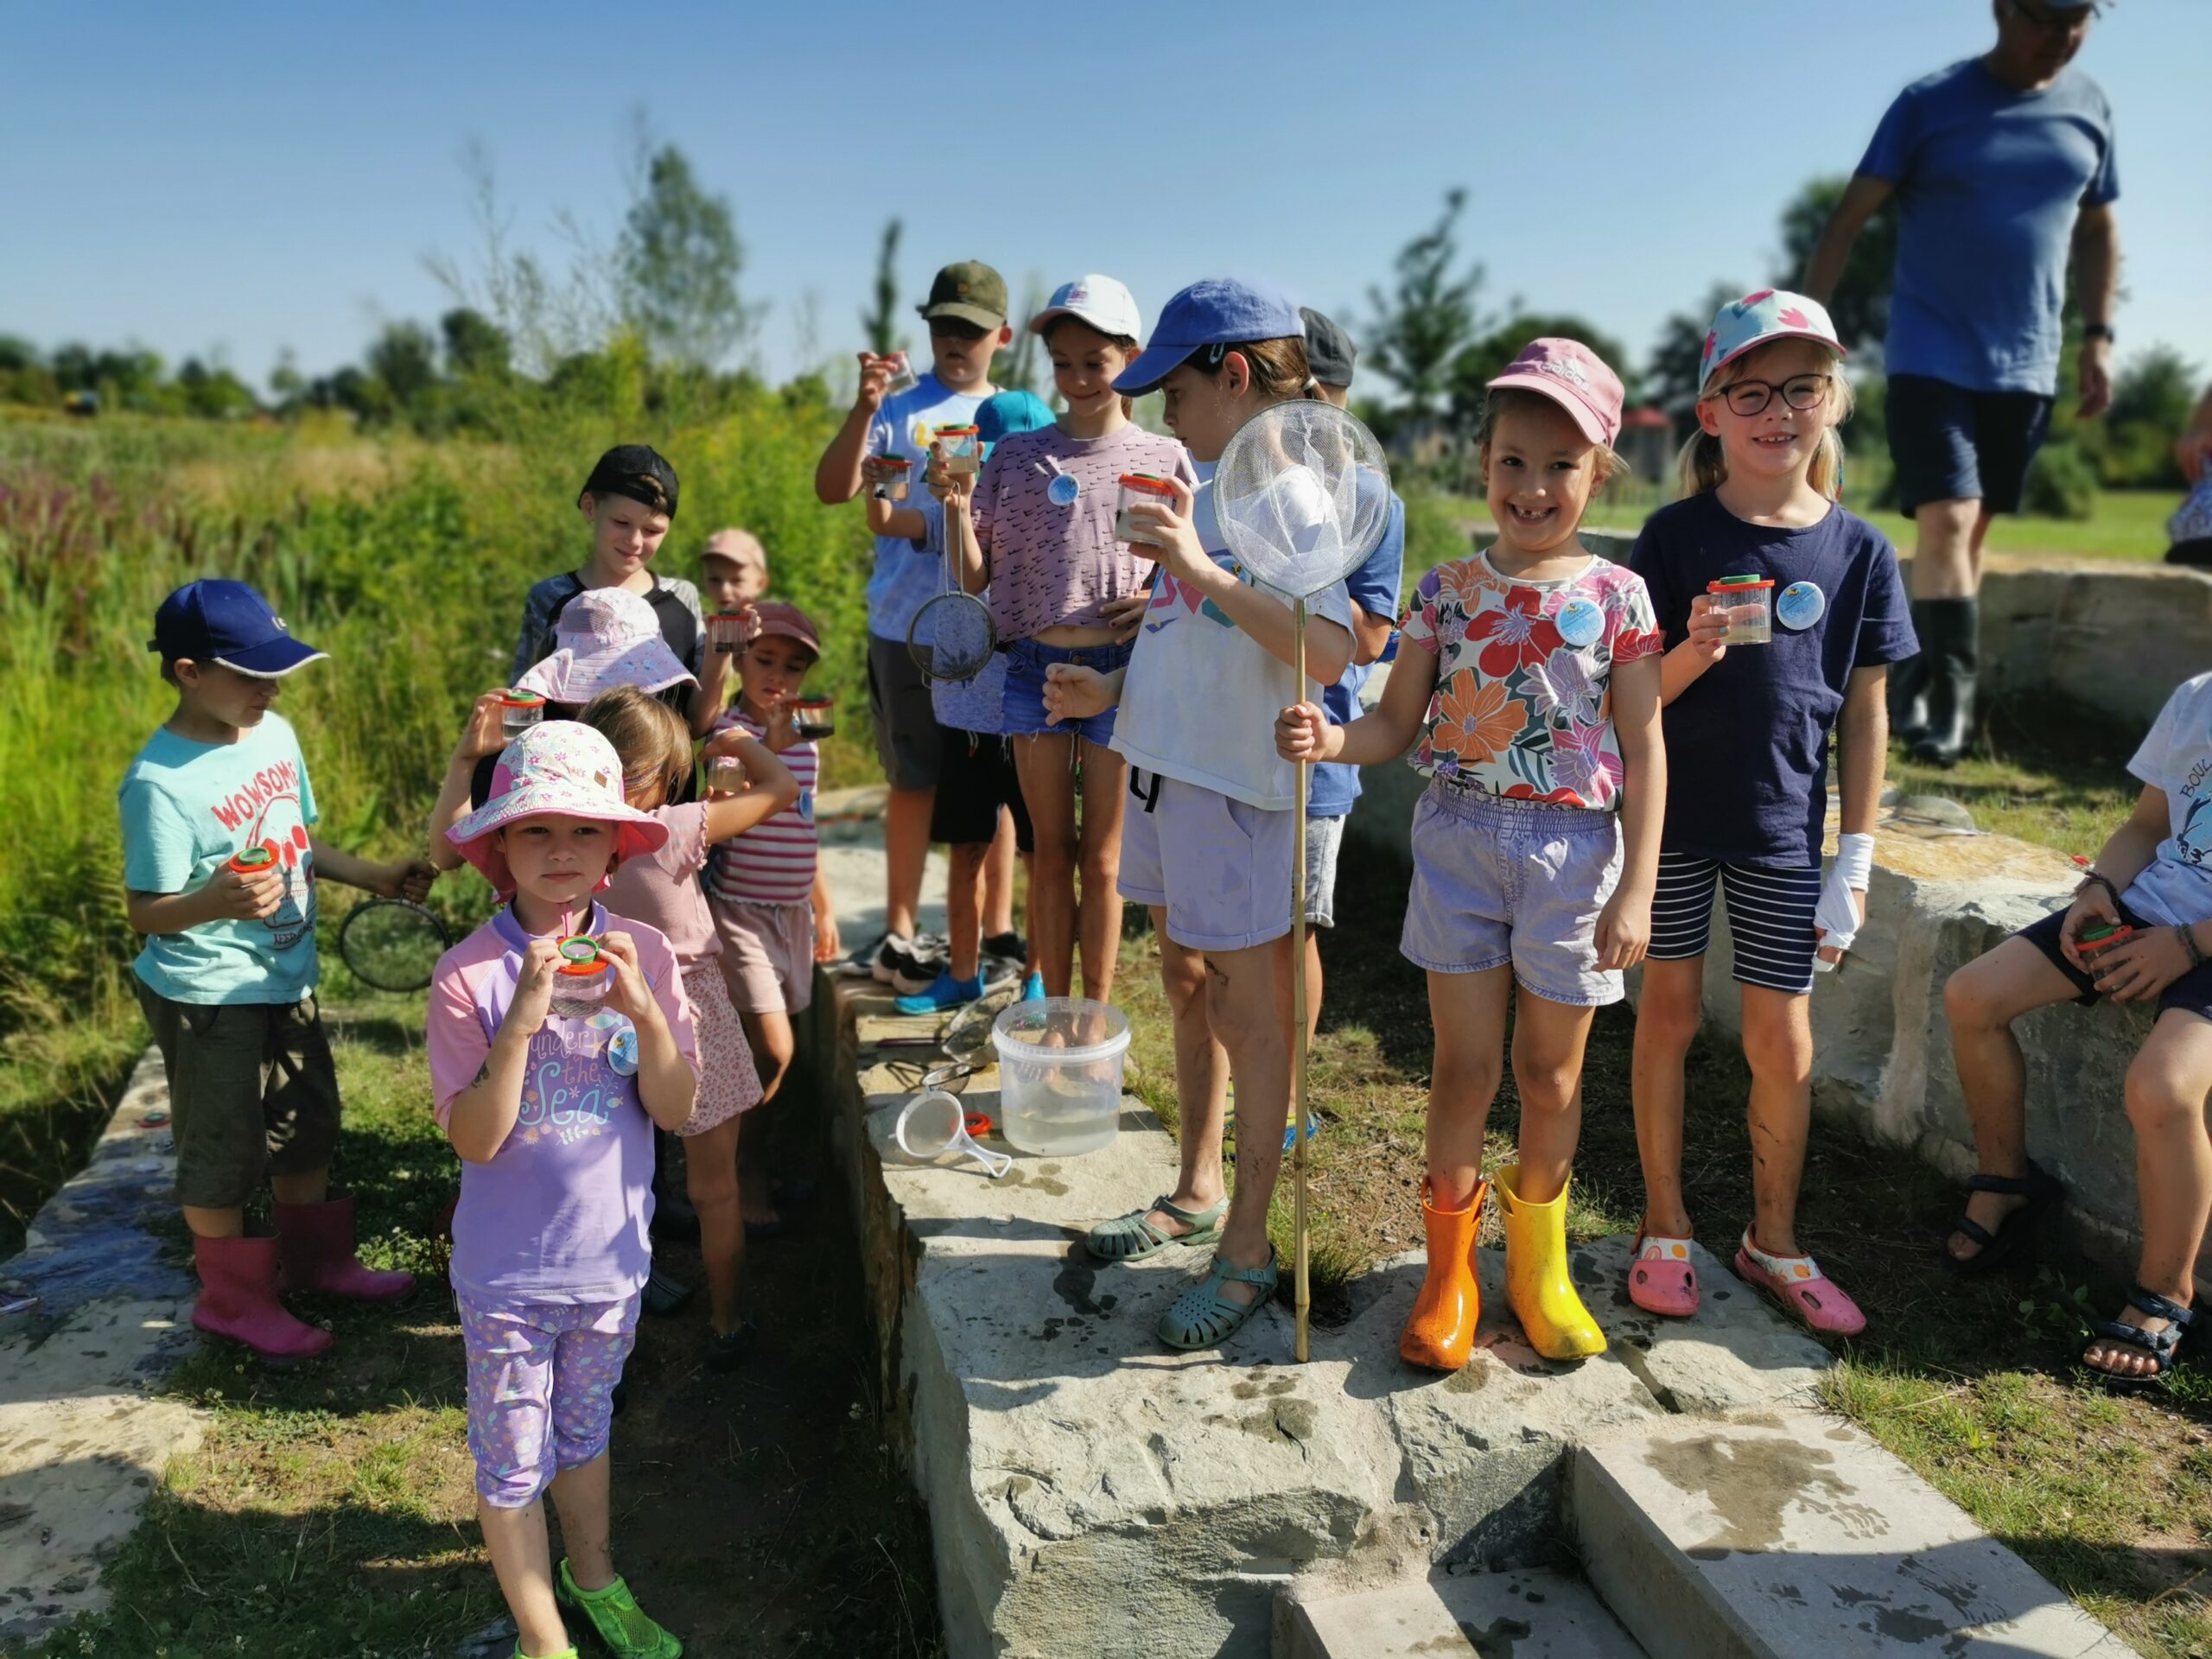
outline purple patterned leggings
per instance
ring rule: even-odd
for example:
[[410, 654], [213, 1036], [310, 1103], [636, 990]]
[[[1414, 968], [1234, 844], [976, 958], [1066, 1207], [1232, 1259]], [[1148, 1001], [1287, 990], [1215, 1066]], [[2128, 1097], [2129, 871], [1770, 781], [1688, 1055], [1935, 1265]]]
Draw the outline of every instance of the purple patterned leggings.
[[642, 1293], [620, 1300], [566, 1304], [475, 1300], [458, 1294], [467, 1370], [468, 1444], [476, 1465], [477, 1492], [494, 1508], [521, 1508], [538, 1499], [556, 1473], [590, 1462], [607, 1452], [613, 1392], [633, 1344]]

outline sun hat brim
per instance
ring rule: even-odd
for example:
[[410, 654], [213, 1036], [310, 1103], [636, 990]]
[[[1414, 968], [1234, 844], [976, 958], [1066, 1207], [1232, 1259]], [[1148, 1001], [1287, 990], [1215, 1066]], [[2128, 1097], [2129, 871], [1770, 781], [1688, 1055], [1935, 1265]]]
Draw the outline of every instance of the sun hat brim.
[[536, 692], [556, 702], [581, 706], [601, 692], [626, 684], [653, 693], [680, 683], [696, 683], [696, 677], [661, 639], [657, 636], [645, 641], [582, 653], [565, 647], [552, 653], [524, 673], [516, 683], [517, 689]]
[[[654, 817], [571, 784], [535, 779], [493, 798], [448, 830], [448, 842], [504, 896], [514, 893], [516, 884], [505, 857], [494, 837], [494, 832], [528, 817], [564, 816], [608, 823], [615, 828], [618, 856], [621, 859], [651, 855], [665, 845], [670, 835], [669, 825]], [[604, 876], [594, 890], [608, 885]]]

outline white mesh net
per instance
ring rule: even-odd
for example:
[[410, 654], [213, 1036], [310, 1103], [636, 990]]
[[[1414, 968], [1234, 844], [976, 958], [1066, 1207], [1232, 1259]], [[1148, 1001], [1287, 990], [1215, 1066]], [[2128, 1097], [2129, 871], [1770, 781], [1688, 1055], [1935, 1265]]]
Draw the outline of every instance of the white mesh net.
[[1388, 461], [1378, 441], [1356, 416], [1330, 403], [1301, 399], [1270, 405], [1241, 427], [1226, 445], [1211, 484], [1215, 514], [1228, 547], [1255, 582], [1287, 599], [1306, 598], [1325, 589], [1358, 567], [1379, 544], [1387, 525], [1391, 500]]

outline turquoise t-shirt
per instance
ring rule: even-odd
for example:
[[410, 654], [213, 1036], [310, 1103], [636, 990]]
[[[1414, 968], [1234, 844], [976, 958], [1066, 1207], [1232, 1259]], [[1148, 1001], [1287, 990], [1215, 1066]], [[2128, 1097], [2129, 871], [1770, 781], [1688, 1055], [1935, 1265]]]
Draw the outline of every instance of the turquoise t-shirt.
[[293, 728], [272, 711], [232, 744], [200, 743], [158, 728], [128, 767], [118, 792], [124, 837], [125, 886], [132, 892], [166, 895], [199, 889], [245, 849], [266, 844], [274, 849], [285, 874], [284, 901], [273, 914], [258, 921], [213, 920], [175, 934], [149, 936], [134, 966], [149, 988], [170, 1001], [194, 1004], [291, 1003], [314, 990], [317, 978], [315, 882], [308, 831], [318, 819], [311, 788]]

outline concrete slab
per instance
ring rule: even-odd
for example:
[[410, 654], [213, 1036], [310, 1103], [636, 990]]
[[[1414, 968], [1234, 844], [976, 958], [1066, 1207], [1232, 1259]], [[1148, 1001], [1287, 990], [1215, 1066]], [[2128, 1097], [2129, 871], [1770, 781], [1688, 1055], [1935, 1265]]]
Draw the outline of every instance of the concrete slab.
[[1517, 1569], [1461, 1576], [1439, 1573], [1420, 1582], [1319, 1601], [1294, 1602], [1285, 1610], [1287, 1627], [1276, 1647], [1276, 1659], [1485, 1659], [1505, 1654], [1515, 1659], [1641, 1659], [1643, 1650], [1607, 1611], [1586, 1582], [1544, 1569]]
[[1808, 1410], [1734, 1412], [1716, 1419], [1673, 1418], [1589, 1440], [1576, 1452], [1571, 1479], [1572, 1517], [1581, 1557], [1600, 1596], [1656, 1659], [1796, 1659], [1797, 1656], [1942, 1654], [1945, 1659], [2045, 1655], [2115, 1659], [2130, 1650], [1891, 1454], [1841, 1419]]

